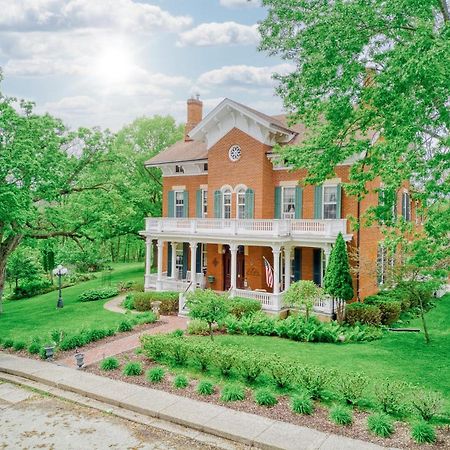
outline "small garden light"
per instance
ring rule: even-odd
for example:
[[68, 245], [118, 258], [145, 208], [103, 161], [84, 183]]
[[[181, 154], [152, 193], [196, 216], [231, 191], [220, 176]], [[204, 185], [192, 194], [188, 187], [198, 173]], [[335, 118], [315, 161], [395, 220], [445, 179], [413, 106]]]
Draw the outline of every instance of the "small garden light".
[[62, 276], [66, 275], [68, 273], [68, 269], [64, 267], [60, 264], [53, 270], [53, 274], [57, 276], [58, 276], [59, 282], [59, 293], [57, 305], [57, 308], [63, 308], [62, 291]]

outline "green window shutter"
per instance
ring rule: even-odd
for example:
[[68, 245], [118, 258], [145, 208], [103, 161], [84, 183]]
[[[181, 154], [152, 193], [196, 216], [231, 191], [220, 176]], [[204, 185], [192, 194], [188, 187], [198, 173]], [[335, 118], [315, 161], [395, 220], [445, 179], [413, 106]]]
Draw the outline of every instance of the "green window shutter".
[[322, 206], [322, 186], [315, 186], [314, 189], [314, 218], [317, 219], [322, 219], [323, 215]]
[[280, 187], [275, 187], [274, 208], [274, 213], [275, 219], [280, 219], [281, 217], [281, 200], [282, 188]]
[[198, 218], [202, 218], [202, 190], [200, 189], [196, 191], [196, 217]]
[[245, 196], [245, 214], [247, 219], [253, 219], [254, 217], [254, 191], [250, 188], [249, 187], [246, 191]]
[[302, 248], [298, 247], [297, 246], [294, 250], [294, 269], [293, 273], [294, 277], [294, 281], [298, 281], [301, 280], [301, 268], [302, 252]]
[[183, 194], [183, 199], [184, 203], [183, 210], [183, 216], [185, 217], [189, 217], [189, 193], [188, 191], [184, 191]]
[[175, 194], [174, 191], [169, 191], [168, 194], [168, 217], [174, 217], [174, 198]]
[[[202, 259], [202, 244], [200, 243], [197, 244], [196, 257], [196, 273], [202, 273], [202, 263], [201, 265]], [[204, 243], [203, 245], [205, 245]]]
[[214, 208], [215, 218], [221, 218], [222, 216], [222, 193], [220, 190], [216, 190], [214, 194]]
[[167, 263], [167, 276], [170, 277], [172, 276], [172, 247], [171, 242], [166, 243], [168, 244]]
[[302, 193], [303, 189], [299, 186], [296, 186], [295, 191], [295, 218], [297, 219], [301, 219], [302, 217]]
[[186, 279], [188, 268], [188, 257], [190, 249], [189, 243], [185, 242], [183, 244], [183, 249], [182, 268], [182, 279]]
[[341, 219], [342, 199], [342, 187], [339, 183], [337, 186], [337, 195], [336, 214], [336, 219]]

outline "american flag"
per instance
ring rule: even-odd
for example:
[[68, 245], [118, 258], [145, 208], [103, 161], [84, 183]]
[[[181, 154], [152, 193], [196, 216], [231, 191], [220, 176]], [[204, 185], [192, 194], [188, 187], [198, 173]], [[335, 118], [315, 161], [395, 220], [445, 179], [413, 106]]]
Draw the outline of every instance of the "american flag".
[[265, 271], [266, 279], [266, 283], [269, 288], [272, 288], [273, 286], [273, 269], [272, 267], [265, 257], [263, 257], [264, 261]]

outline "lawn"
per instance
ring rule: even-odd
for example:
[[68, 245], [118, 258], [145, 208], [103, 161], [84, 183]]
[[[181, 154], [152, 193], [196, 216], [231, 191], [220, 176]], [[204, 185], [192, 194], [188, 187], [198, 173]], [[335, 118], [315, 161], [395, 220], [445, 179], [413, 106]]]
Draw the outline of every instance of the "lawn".
[[110, 285], [114, 286], [120, 281], [143, 281], [144, 269], [143, 264], [139, 263], [116, 264], [111, 274], [111, 279], [106, 280], [100, 273], [96, 279], [85, 282], [63, 289], [64, 308], [57, 311], [56, 306], [58, 295], [57, 291], [27, 299], [4, 302], [4, 314], [0, 316], [0, 337], [10, 337], [16, 340], [23, 340], [30, 341], [32, 337], [37, 336], [46, 339], [50, 331], [57, 329], [70, 333], [79, 331], [83, 328], [106, 328], [118, 325], [123, 318], [122, 315], [105, 310], [102, 305], [109, 300], [83, 303], [77, 301], [78, 295], [88, 289]]
[[[235, 346], [251, 348], [295, 359], [307, 364], [340, 369], [344, 371], [359, 371], [363, 372], [372, 378], [374, 382], [387, 378], [405, 381], [417, 385], [442, 392], [446, 400], [448, 410], [450, 411], [450, 328], [447, 321], [450, 316], [450, 293], [438, 301], [436, 307], [427, 314], [427, 321], [431, 337], [431, 343], [427, 345], [424, 341], [423, 333], [388, 333], [380, 340], [370, 342], [346, 344], [342, 345], [321, 343], [302, 343], [274, 337], [222, 335], [215, 338], [218, 343]], [[413, 327], [422, 328], [420, 320], [416, 319], [409, 325]]]

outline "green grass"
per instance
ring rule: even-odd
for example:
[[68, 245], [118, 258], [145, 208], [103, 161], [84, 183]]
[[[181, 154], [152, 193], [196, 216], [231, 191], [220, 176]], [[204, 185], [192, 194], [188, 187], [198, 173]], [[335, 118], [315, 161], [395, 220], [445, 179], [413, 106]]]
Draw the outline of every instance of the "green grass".
[[[424, 340], [423, 333], [399, 333], [389, 332], [380, 340], [370, 342], [356, 343], [341, 345], [321, 343], [302, 343], [274, 337], [252, 336], [220, 335], [214, 338], [217, 343], [263, 351], [273, 354], [294, 359], [307, 364], [333, 368], [351, 372], [357, 370], [363, 372], [373, 380], [382, 380], [387, 377], [441, 392], [446, 400], [446, 409], [450, 411], [450, 378], [447, 371], [450, 366], [450, 328], [447, 321], [450, 316], [450, 294], [437, 301], [437, 306], [427, 314], [427, 322], [431, 339], [431, 343], [427, 345]], [[408, 326], [422, 329], [421, 319], [415, 319]]]
[[[102, 305], [111, 299], [83, 303], [77, 301], [77, 296], [87, 289], [101, 287], [110, 284], [102, 280], [102, 276], [99, 272], [98, 278], [63, 289], [62, 293], [64, 304], [64, 308], [60, 310], [56, 309], [58, 295], [57, 291], [27, 299], [4, 302], [4, 314], [0, 315], [0, 337], [4, 338], [8, 337], [17, 340], [31, 341], [31, 337], [38, 336], [45, 340], [53, 329], [59, 329], [69, 333], [79, 332], [83, 328], [103, 328], [116, 327], [123, 319], [122, 315], [105, 310]], [[115, 286], [119, 281], [142, 281], [144, 274], [143, 263], [129, 263], [127, 264], [115, 264], [111, 277], [111, 285]]]

